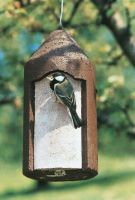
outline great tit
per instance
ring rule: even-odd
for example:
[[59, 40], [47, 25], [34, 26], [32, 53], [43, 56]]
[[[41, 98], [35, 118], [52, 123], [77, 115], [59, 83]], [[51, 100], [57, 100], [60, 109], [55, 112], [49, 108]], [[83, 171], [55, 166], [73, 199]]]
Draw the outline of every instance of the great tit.
[[67, 77], [63, 73], [59, 72], [55, 72], [48, 76], [47, 75], [47, 79], [49, 79], [50, 83], [50, 87], [54, 92], [55, 95], [59, 102], [67, 106], [71, 114], [72, 120], [73, 120], [74, 128], [76, 129], [82, 126], [82, 121], [79, 117], [76, 111], [76, 101], [74, 92], [72, 84], [70, 82]]

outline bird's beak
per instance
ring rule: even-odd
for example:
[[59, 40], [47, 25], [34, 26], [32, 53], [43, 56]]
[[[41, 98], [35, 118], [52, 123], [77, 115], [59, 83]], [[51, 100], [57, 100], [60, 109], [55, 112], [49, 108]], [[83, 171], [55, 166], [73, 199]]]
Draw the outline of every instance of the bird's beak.
[[46, 77], [49, 81], [52, 81], [53, 80], [53, 76], [51, 75], [50, 75]]

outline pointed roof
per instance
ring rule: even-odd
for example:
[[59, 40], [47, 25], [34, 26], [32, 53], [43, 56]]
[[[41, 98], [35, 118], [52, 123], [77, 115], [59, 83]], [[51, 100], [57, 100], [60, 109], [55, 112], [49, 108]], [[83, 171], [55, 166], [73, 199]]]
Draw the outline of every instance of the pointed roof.
[[27, 66], [32, 64], [37, 66], [42, 65], [49, 63], [50, 66], [50, 63], [55, 65], [55, 67], [59, 66], [61, 62], [64, 65], [69, 65], [71, 62], [71, 60], [78, 60], [77, 64], [80, 60], [81, 63], [84, 59], [84, 61], [88, 61], [88, 59], [87, 57], [76, 42], [68, 33], [63, 30], [57, 30], [53, 32], [52, 32], [46, 40], [39, 48], [31, 57], [27, 64]]

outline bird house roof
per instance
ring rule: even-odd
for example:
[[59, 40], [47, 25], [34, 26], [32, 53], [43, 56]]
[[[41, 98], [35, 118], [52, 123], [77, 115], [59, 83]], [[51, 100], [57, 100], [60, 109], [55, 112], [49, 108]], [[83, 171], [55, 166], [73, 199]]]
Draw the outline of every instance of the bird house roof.
[[50, 66], [50, 62], [52, 66], [52, 69], [54, 65], [55, 67], [55, 68], [61, 64], [62, 64], [65, 66], [69, 66], [69, 64], [74, 63], [75, 66], [77, 66], [80, 62], [85, 61], [85, 62], [89, 60], [88, 59], [87, 57], [76, 42], [68, 33], [63, 30], [56, 30], [50, 34], [46, 40], [39, 48], [31, 57], [28, 63], [29, 65], [33, 64], [39, 66], [39, 65], [43, 65], [48, 63]]

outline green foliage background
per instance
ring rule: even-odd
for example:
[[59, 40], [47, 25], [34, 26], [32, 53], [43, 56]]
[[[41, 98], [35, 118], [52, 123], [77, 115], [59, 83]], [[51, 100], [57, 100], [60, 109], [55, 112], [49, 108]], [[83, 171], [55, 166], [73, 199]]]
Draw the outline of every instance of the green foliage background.
[[[23, 97], [23, 73], [24, 63], [28, 60], [30, 56], [42, 43], [50, 32], [58, 28], [58, 19], [60, 10], [60, 1], [56, 0], [33, 1], [29, 4], [25, 0], [23, 5], [18, 1], [9, 0], [5, 1], [0, 0], [0, 153], [0, 170], [2, 175], [0, 191], [2, 192], [0, 197], [4, 199], [26, 199], [28, 194], [31, 199], [38, 199], [43, 198], [45, 194], [47, 199], [54, 198], [65, 199], [72, 199], [76, 193], [76, 199], [88, 199], [88, 198], [101, 200], [102, 199], [123, 199], [130, 200], [135, 199], [135, 193], [132, 186], [135, 182], [132, 178], [135, 177], [134, 172], [135, 160], [134, 156], [135, 148], [135, 92], [135, 68], [127, 58], [121, 49], [110, 31], [104, 26], [100, 24], [100, 19], [99, 12], [89, 0], [82, 1], [71, 21], [69, 20], [75, 5], [76, 0], [65, 1], [64, 12], [64, 20], [65, 30], [69, 32], [75, 39], [91, 60], [95, 63], [96, 69], [97, 91], [98, 89], [97, 98], [98, 129], [99, 147], [99, 155], [100, 175], [95, 180], [78, 183], [60, 184], [52, 184], [51, 195], [49, 190], [35, 193], [33, 189], [33, 182], [29, 181], [20, 174], [20, 170], [22, 157]], [[107, 14], [112, 15], [117, 10], [126, 22], [126, 17], [125, 6], [130, 12], [130, 17], [133, 18], [131, 22], [131, 30], [133, 35], [135, 32], [135, 22], [134, 18], [135, 2], [132, 0], [117, 0]], [[122, 186], [126, 192], [123, 196], [121, 188]], [[130, 190], [126, 189], [128, 181], [130, 185]], [[27, 186], [30, 190], [26, 190]], [[111, 189], [113, 192], [109, 192]]]

